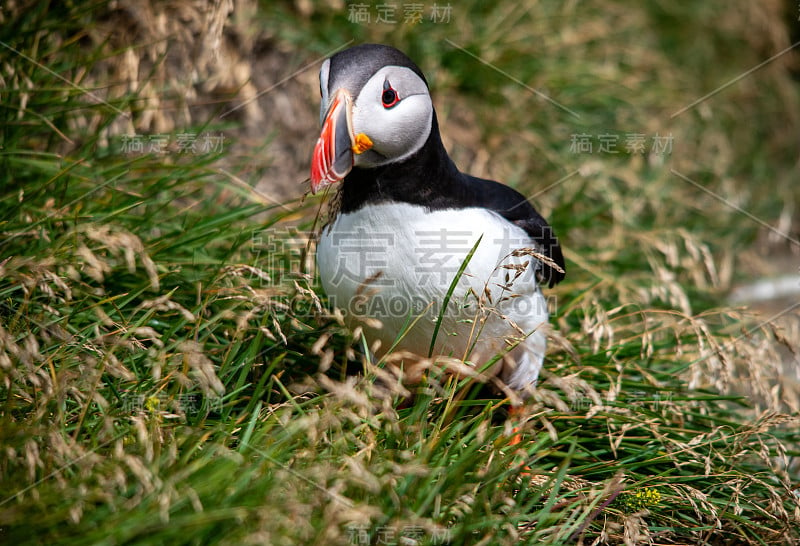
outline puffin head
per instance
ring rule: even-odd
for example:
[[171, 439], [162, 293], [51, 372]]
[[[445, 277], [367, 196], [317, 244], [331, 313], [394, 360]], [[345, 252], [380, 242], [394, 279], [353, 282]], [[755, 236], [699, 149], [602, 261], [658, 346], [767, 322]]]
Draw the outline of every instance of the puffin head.
[[412, 155], [424, 146], [432, 130], [433, 107], [426, 80], [420, 69], [404, 54], [393, 47], [376, 44], [363, 44], [340, 52], [325, 60], [320, 70], [321, 107], [320, 111], [321, 133], [314, 148], [311, 170], [311, 189], [313, 194], [324, 187], [342, 180], [354, 168], [373, 168], [400, 161]]

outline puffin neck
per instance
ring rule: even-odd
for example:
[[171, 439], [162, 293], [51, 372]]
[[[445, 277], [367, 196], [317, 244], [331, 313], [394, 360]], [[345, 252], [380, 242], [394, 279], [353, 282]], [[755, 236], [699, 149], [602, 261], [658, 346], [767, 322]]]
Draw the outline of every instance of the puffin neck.
[[430, 134], [426, 142], [416, 153], [401, 161], [370, 169], [354, 168], [343, 180], [341, 188], [341, 213], [353, 212], [368, 204], [391, 202], [401, 202], [425, 206], [430, 209], [451, 208], [464, 191], [461, 181], [462, 176], [448, 155], [441, 140], [436, 114], [434, 110]]

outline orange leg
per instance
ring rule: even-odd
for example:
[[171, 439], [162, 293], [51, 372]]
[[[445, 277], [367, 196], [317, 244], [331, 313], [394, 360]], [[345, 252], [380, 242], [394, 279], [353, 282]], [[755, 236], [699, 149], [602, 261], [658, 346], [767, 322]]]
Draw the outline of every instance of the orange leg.
[[[513, 445], [518, 445], [521, 441], [520, 426], [514, 426], [513, 430], [513, 434], [511, 439], [508, 445], [515, 446]], [[521, 416], [522, 412], [521, 406], [512, 406], [509, 411], [509, 417], [515, 418]]]
[[[520, 426], [516, 425], [512, 430], [512, 436], [508, 444], [510, 446], [516, 446], [522, 442], [522, 437], [520, 431]], [[517, 419], [521, 418], [523, 414], [522, 406], [512, 406], [509, 411], [509, 417]], [[527, 464], [523, 464], [522, 469], [522, 476], [532, 476], [532, 472], [530, 468]]]

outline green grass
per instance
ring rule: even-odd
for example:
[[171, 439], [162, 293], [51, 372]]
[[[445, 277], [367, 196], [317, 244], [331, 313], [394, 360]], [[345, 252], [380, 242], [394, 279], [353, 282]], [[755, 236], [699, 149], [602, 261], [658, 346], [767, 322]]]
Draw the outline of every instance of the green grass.
[[[5, 543], [142, 544], [399, 544], [403, 537], [421, 544], [620, 544], [795, 544], [798, 540], [798, 394], [789, 382], [780, 385], [781, 343], [796, 349], [777, 326], [724, 303], [724, 293], [753, 260], [761, 226], [670, 172], [670, 167], [775, 225], [796, 197], [790, 131], [800, 94], [787, 66], [772, 66], [701, 108], [670, 119], [670, 114], [770, 55], [728, 3], [712, 3], [730, 15], [714, 25], [718, 12], [699, 2], [677, 9], [653, 2], [635, 9], [621, 3], [572, 10], [557, 3], [523, 3], [519, 11], [476, 3], [455, 8], [449, 25], [351, 25], [346, 11], [314, 6], [305, 16], [286, 3], [262, 9], [251, 24], [309, 61], [352, 37], [394, 43], [412, 53], [431, 77], [436, 105], [457, 162], [472, 172], [505, 180], [532, 194], [578, 168], [582, 171], [535, 200], [554, 225], [568, 253], [568, 278], [556, 291], [555, 328], [538, 393], [519, 416], [508, 418], [505, 404], [470, 382], [431, 373], [422, 386], [400, 386], [387, 363], [364, 357], [369, 340], [355, 338], [331, 313], [303, 253], [319, 201], [270, 206], [228, 174], [246, 172], [247, 165], [230, 165], [230, 153], [122, 153], [128, 113], [135, 128], [149, 105], [142, 84], [123, 91], [102, 76], [123, 50], [99, 31], [111, 11], [106, 3], [32, 3], [4, 15], [0, 40], [29, 58], [2, 51], [0, 180], [0, 538]], [[569, 151], [570, 134], [673, 131], [676, 149], [667, 164], [657, 156], [574, 154]], [[578, 112], [577, 120], [454, 47], [443, 46], [445, 37]], [[178, 94], [158, 66], [143, 75], [164, 98]], [[196, 127], [175, 129], [203, 133], [223, 126], [211, 115]], [[465, 124], [480, 127], [480, 141], [458, 140]], [[61, 78], [86, 86], [108, 103], [99, 102]], [[474, 156], [472, 145], [491, 153], [491, 165]], [[226, 119], [225, 132], [233, 142], [236, 125]], [[517, 425], [524, 442], [508, 445]]]

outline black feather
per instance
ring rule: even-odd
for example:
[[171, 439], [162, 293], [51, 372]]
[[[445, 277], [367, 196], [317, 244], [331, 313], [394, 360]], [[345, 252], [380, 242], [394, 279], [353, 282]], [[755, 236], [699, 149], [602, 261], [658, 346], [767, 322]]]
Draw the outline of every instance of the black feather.
[[478, 178], [459, 172], [445, 150], [441, 141], [437, 119], [434, 111], [430, 136], [423, 147], [413, 155], [401, 161], [370, 169], [355, 168], [347, 175], [342, 184], [340, 213], [354, 212], [365, 205], [386, 202], [401, 202], [423, 206], [431, 210], [455, 209], [470, 207], [482, 207], [494, 211], [510, 222], [522, 228], [531, 238], [537, 250], [557, 264], [561, 271], [543, 262], [539, 274], [540, 280], [552, 287], [565, 277], [565, 264], [560, 244], [551, 227], [522, 194], [512, 188], [498, 182]]

